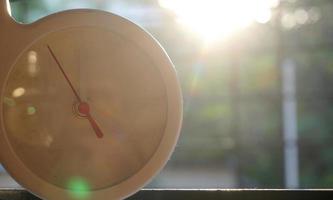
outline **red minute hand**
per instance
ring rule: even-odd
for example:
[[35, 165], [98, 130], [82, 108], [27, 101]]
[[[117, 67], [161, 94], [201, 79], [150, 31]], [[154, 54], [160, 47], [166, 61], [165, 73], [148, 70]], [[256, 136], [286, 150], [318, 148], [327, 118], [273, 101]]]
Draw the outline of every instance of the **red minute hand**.
[[79, 103], [78, 107], [78, 111], [86, 118], [87, 118], [95, 133], [98, 138], [102, 138], [103, 137], [103, 133], [94, 119], [91, 115], [89, 105], [88, 103], [82, 101], [80, 97], [76, 91], [70, 80], [66, 74], [64, 70], [59, 61], [52, 50], [48, 44], [47, 47], [51, 55], [57, 64], [57, 65], [62, 73], [67, 82], [70, 87], [72, 91], [76, 97]]
[[63, 69], [63, 68], [53, 52], [49, 45], [47, 45], [47, 47], [50, 53], [57, 64], [57, 65], [65, 78], [67, 82], [71, 88], [78, 101], [81, 103], [82, 102], [80, 97], [76, 91], [68, 77]]

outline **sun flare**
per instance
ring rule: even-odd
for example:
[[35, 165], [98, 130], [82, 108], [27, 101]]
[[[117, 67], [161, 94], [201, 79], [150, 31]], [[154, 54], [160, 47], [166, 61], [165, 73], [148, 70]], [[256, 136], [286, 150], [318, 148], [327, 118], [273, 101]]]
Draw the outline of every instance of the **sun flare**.
[[213, 41], [221, 38], [225, 38], [242, 29], [250, 25], [254, 22], [265, 23], [269, 21], [271, 17], [271, 9], [278, 4], [279, 0], [158, 0], [161, 7], [168, 9], [175, 13], [177, 22], [183, 25], [201, 36], [206, 41]]

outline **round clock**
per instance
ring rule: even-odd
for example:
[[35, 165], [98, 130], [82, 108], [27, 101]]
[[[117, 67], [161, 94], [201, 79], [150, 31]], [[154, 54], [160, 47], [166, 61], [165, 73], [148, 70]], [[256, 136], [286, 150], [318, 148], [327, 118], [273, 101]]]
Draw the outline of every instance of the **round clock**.
[[156, 174], [165, 164], [174, 148], [179, 135], [182, 115], [182, 105], [180, 88], [173, 65], [159, 44], [148, 33], [124, 18], [105, 12], [94, 10], [72, 10], [51, 15], [29, 25], [18, 24], [10, 18], [6, 11], [6, 1], [1, 1], [0, 23], [2, 27], [0, 33], [0, 95], [0, 154], [1, 162], [14, 179], [24, 187], [41, 198], [53, 200], [100, 199], [122, 199], [136, 192]]

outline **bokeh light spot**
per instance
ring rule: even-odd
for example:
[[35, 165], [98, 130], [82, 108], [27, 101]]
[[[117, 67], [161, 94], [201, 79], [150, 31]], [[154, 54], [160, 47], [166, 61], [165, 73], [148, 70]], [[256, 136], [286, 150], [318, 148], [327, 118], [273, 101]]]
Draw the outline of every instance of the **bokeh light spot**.
[[306, 23], [307, 22], [309, 17], [307, 12], [303, 9], [299, 9], [297, 10], [296, 10], [294, 14], [295, 16], [295, 20], [298, 24], [302, 24], [301, 25]]
[[12, 96], [16, 98], [21, 96], [25, 94], [25, 89], [21, 87], [16, 88], [14, 91], [13, 89]]
[[28, 71], [31, 76], [35, 76], [37, 74], [38, 70], [37, 64], [38, 58], [37, 52], [35, 51], [29, 51], [27, 58], [28, 62]]
[[318, 22], [316, 21], [320, 20], [321, 16], [321, 12], [319, 8], [315, 7], [313, 7], [309, 10], [308, 15], [309, 13], [309, 20], [313, 23]]
[[293, 14], [284, 14], [282, 17], [281, 22], [282, 26], [287, 29], [292, 29], [296, 24], [295, 18]]
[[28, 56], [28, 62], [33, 64], [37, 63], [37, 53], [34, 51], [29, 51]]
[[4, 104], [5, 104], [12, 107], [13, 106], [17, 105], [16, 104], [14, 100], [14, 99], [8, 97], [4, 97]]
[[30, 115], [34, 115], [36, 112], [36, 108], [34, 106], [31, 106], [27, 107], [27, 114]]
[[87, 181], [80, 177], [74, 177], [69, 180], [68, 185], [69, 191], [71, 196], [76, 199], [86, 199], [89, 197], [90, 193], [90, 187]]

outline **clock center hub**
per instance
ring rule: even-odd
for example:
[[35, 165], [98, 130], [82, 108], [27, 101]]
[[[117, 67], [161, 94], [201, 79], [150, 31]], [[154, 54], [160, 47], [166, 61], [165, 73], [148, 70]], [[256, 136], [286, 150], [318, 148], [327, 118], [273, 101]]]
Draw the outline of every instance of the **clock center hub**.
[[90, 111], [90, 107], [88, 103], [84, 102], [80, 102], [77, 106], [77, 110], [79, 115], [81, 116], [85, 116], [89, 115]]

